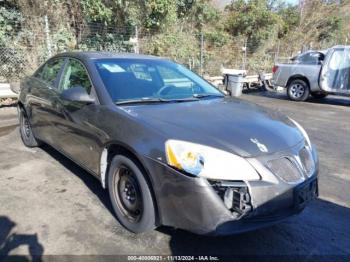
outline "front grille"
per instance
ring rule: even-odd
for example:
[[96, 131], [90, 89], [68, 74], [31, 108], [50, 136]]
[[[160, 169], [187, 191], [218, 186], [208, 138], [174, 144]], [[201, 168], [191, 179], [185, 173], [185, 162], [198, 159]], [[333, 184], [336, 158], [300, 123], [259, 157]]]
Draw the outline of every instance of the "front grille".
[[310, 151], [305, 147], [303, 147], [299, 152], [299, 157], [304, 169], [307, 176], [311, 176], [314, 170], [314, 162]]
[[285, 182], [288, 183], [294, 183], [300, 181], [303, 177], [300, 172], [295, 163], [294, 163], [288, 158], [284, 157], [282, 158], [276, 159], [268, 161], [267, 164], [268, 167], [271, 171]]

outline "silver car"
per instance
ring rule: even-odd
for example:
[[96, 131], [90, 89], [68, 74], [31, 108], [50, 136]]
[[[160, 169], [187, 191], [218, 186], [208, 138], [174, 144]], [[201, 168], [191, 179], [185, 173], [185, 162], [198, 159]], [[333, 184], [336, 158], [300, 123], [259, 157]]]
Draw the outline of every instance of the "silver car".
[[290, 99], [296, 101], [305, 101], [310, 95], [316, 98], [323, 98], [330, 94], [337, 94], [350, 95], [350, 46], [336, 46], [324, 51], [309, 51], [301, 54], [291, 59], [290, 63], [276, 64], [273, 68], [273, 75], [272, 84], [276, 87], [282, 87], [287, 88], [287, 94]]

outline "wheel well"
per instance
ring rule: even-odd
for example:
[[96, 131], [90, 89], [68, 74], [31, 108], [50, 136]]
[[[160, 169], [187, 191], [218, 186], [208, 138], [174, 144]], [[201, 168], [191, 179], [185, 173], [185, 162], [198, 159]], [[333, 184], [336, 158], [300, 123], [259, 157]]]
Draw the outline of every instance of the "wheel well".
[[23, 114], [29, 117], [28, 113], [23, 103], [19, 101], [17, 103], [17, 111], [19, 116], [21, 112], [25, 113]]
[[292, 81], [297, 80], [301, 80], [305, 81], [309, 88], [310, 88], [310, 83], [308, 79], [304, 76], [300, 75], [296, 75], [294, 76], [293, 76], [289, 78], [286, 86], [288, 87]]
[[144, 175], [145, 173], [145, 178], [150, 188], [155, 207], [156, 215], [156, 220], [158, 224], [159, 218], [158, 207], [155, 195], [153, 188], [153, 184], [150, 177], [149, 173], [139, 159], [132, 151], [121, 145], [113, 144], [110, 145], [106, 147], [105, 147], [101, 155], [101, 162], [100, 166], [101, 180], [102, 186], [103, 188], [107, 188], [108, 182], [107, 184], [107, 179], [110, 165], [113, 159], [113, 157], [119, 154], [126, 156], [132, 159], [137, 165], [141, 170]]
[[100, 166], [101, 180], [103, 188], [107, 188], [106, 177], [108, 174], [110, 163], [111, 163], [114, 156], [119, 154], [128, 156], [129, 157], [133, 159], [142, 169], [146, 174], [146, 171], [141, 162], [133, 152], [125, 147], [121, 145], [115, 144], [110, 144], [103, 149], [101, 156], [101, 164]]

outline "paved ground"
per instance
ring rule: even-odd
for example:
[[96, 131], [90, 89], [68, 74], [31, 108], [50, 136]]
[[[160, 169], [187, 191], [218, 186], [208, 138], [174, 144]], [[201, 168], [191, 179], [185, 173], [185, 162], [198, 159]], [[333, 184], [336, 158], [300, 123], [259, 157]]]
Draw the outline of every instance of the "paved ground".
[[[283, 112], [294, 118], [303, 125], [318, 148], [321, 163], [320, 170], [320, 199], [315, 202], [300, 215], [273, 227], [230, 237], [213, 238], [194, 235], [183, 231], [163, 228], [150, 233], [139, 235], [130, 234], [119, 225], [113, 216], [107, 194], [95, 179], [69, 160], [47, 146], [40, 149], [27, 149], [22, 145], [15, 125], [15, 108], [0, 109], [0, 254], [115, 254], [239, 254], [306, 255], [309, 260], [317, 255], [350, 255], [350, 193], [350, 98], [329, 97], [321, 102], [312, 101], [304, 103], [288, 102], [283, 95], [250, 94], [241, 96], [242, 98]], [[337, 257], [345, 260], [346, 257]]]

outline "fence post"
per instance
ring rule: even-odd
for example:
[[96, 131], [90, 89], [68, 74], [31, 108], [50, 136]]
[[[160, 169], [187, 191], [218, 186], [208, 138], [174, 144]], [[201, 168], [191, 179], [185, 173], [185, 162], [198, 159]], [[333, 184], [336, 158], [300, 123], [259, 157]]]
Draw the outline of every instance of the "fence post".
[[242, 51], [244, 52], [243, 57], [243, 70], [246, 70], [246, 66], [247, 54], [247, 39], [245, 39], [244, 43], [244, 47], [242, 47]]
[[202, 31], [201, 33], [200, 49], [200, 75], [203, 76], [203, 71], [204, 55], [204, 36]]
[[134, 53], [139, 54], [139, 37], [138, 26], [135, 26], [135, 32], [134, 36], [130, 37], [129, 40], [129, 44], [130, 42], [133, 46]]
[[135, 47], [135, 53], [138, 54], [139, 54], [139, 37], [138, 26], [136, 26], [135, 29], [135, 36], [136, 40]]
[[277, 52], [275, 54], [274, 63], [276, 64], [279, 58], [280, 46], [280, 41], [278, 41]]
[[50, 32], [49, 26], [48, 19], [47, 15], [44, 16], [45, 25], [45, 29], [46, 41], [48, 56], [51, 57], [52, 55], [51, 45]]

